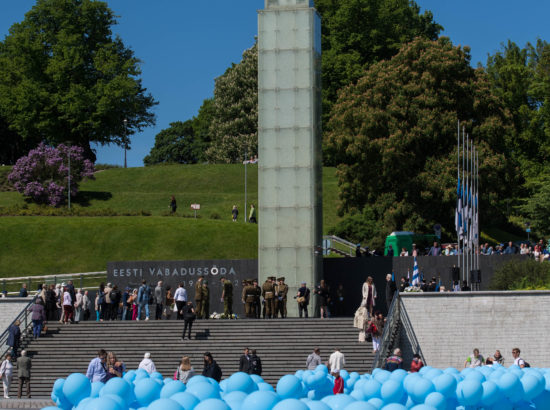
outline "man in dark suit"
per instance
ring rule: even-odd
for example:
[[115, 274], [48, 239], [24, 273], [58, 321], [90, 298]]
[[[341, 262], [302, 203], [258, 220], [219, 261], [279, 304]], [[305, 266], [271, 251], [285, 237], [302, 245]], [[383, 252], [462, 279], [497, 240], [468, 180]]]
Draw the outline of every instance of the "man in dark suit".
[[244, 350], [244, 354], [240, 357], [239, 364], [239, 372], [249, 373], [250, 365], [250, 356], [248, 347], [247, 346]]
[[18, 398], [21, 399], [23, 386], [26, 382], [27, 398], [31, 398], [30, 388], [31, 366], [32, 368], [31, 358], [27, 357], [27, 353], [24, 349], [21, 353], [21, 357], [17, 358], [18, 377], [19, 381], [18, 390]]

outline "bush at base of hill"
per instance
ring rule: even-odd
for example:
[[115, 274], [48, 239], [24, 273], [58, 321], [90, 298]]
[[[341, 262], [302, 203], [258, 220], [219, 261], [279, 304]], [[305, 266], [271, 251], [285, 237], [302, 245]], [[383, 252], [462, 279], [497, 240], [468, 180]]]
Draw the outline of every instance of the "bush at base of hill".
[[512, 261], [504, 265], [496, 271], [491, 281], [489, 288], [492, 290], [523, 290], [532, 289], [541, 290], [550, 288], [550, 263], [544, 262], [538, 262], [532, 259], [517, 261]]

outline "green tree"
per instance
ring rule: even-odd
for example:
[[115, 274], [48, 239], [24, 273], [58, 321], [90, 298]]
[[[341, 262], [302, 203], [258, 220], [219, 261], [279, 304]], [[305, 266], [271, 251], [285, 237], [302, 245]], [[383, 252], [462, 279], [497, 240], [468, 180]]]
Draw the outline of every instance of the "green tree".
[[375, 237], [364, 237], [379, 244], [391, 230], [430, 231], [434, 223], [440, 223], [448, 234], [454, 231], [454, 208], [456, 199], [457, 121], [461, 121], [467, 127], [479, 150], [481, 187], [481, 207], [485, 224], [502, 218], [502, 199], [512, 195], [519, 172], [507, 153], [502, 136], [511, 133], [511, 119], [501, 100], [492, 94], [487, 76], [481, 69], [475, 70], [470, 67], [469, 49], [453, 46], [448, 38], [442, 37], [437, 42], [419, 38], [404, 46], [392, 60], [375, 63], [358, 82], [345, 88], [333, 110], [328, 138], [328, 147], [339, 164], [338, 169], [341, 204], [341, 212], [360, 213], [369, 212], [363, 218], [376, 221]]
[[522, 168], [528, 176], [534, 176], [547, 168], [550, 157], [550, 109], [548, 104], [550, 96], [550, 46], [540, 39], [535, 46], [528, 43], [525, 48], [521, 48], [512, 41], [508, 41], [501, 50], [488, 57], [486, 70], [489, 76], [494, 93], [502, 98], [512, 115], [514, 127], [514, 132], [507, 137], [506, 141], [513, 156], [522, 164]]
[[33, 147], [28, 141], [23, 140], [23, 138], [15, 132], [9, 128], [7, 121], [0, 115], [0, 165], [6, 164], [9, 165], [13, 165], [21, 156], [26, 155], [28, 151]]
[[[340, 90], [344, 87], [355, 82], [361, 77], [371, 64], [392, 58], [404, 44], [420, 36], [434, 41], [443, 27], [434, 22], [432, 12], [426, 11], [420, 15], [420, 8], [415, 1], [405, 0], [315, 0], [315, 5], [322, 18], [322, 69], [323, 127], [326, 131], [330, 125], [329, 119]], [[324, 162], [328, 165], [337, 165], [328, 151], [324, 151]]]
[[155, 136], [155, 144], [150, 153], [144, 159], [144, 164], [147, 166], [162, 163], [174, 163], [191, 164], [199, 162], [200, 152], [200, 147], [195, 136], [192, 119], [184, 122], [179, 121], [171, 123], [169, 128], [163, 130]]
[[[67, 142], [83, 147], [88, 158], [95, 159], [89, 143], [129, 145], [129, 135], [154, 123], [154, 116], [150, 109], [156, 102], [141, 84], [139, 62], [132, 50], [126, 47], [118, 36], [112, 36], [111, 28], [116, 22], [114, 15], [105, 2], [89, 0], [38, 0], [22, 22], [13, 25], [5, 39], [0, 45], [0, 110], [10, 125], [24, 140], [33, 144], [46, 140], [50, 143]], [[125, 130], [123, 119], [128, 119]]]
[[257, 155], [258, 133], [257, 129], [258, 117], [258, 103], [257, 80], [258, 67], [257, 52], [257, 43], [249, 49], [245, 50], [242, 56], [242, 61], [238, 64], [232, 64], [221, 77], [216, 77], [212, 110], [212, 119], [209, 131], [212, 142], [206, 153], [208, 160], [217, 163], [233, 163], [241, 161], [245, 155], [251, 156]]

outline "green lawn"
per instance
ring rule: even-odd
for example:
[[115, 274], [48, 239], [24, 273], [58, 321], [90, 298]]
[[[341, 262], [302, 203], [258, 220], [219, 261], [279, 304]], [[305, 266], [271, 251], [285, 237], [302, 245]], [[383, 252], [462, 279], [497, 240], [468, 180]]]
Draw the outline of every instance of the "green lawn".
[[[108, 208], [119, 212], [130, 211], [148, 211], [155, 215], [162, 215], [169, 212], [169, 205], [171, 194], [176, 197], [179, 215], [193, 215], [189, 205], [196, 203], [201, 204], [200, 217], [209, 219], [214, 216], [230, 221], [232, 205], [238, 205], [241, 222], [244, 216], [244, 165], [227, 164], [229, 165], [171, 165], [123, 169], [117, 168], [97, 172], [95, 180], [82, 182], [77, 200], [73, 201], [73, 206], [94, 209]], [[338, 190], [335, 168], [323, 168], [323, 211], [324, 233], [341, 219], [337, 216]], [[258, 201], [258, 165], [248, 165], [247, 206]], [[26, 204], [23, 196], [16, 192], [5, 192], [0, 192], [0, 207]], [[0, 174], [0, 187], [2, 182]]]
[[19, 276], [38, 274], [51, 274], [105, 270], [107, 261], [128, 260], [175, 260], [198, 259], [236, 259], [257, 257], [257, 225], [222, 221], [151, 216], [153, 217], [6, 217], [0, 218], [0, 277]]
[[[73, 206], [92, 210], [106, 208], [122, 213], [126, 211], [149, 211], [154, 216], [146, 217], [128, 216], [104, 217], [0, 217], [0, 277], [81, 272], [104, 270], [108, 261], [122, 260], [205, 259], [257, 258], [257, 225], [244, 224], [244, 167], [240, 165], [170, 165], [130, 169], [115, 168], [96, 173], [96, 179], [82, 183], [79, 195]], [[324, 233], [341, 219], [337, 216], [338, 195], [337, 181], [334, 168], [325, 168], [323, 178], [323, 207]], [[27, 204], [20, 193], [5, 191], [8, 166], [0, 176], [0, 207]], [[248, 166], [248, 187], [247, 204], [257, 203], [257, 166]], [[175, 195], [178, 203], [178, 217], [162, 216], [168, 214], [171, 195]], [[180, 217], [192, 215], [190, 203], [201, 203], [200, 219]], [[231, 210], [234, 203], [240, 210], [239, 223], [231, 223]]]

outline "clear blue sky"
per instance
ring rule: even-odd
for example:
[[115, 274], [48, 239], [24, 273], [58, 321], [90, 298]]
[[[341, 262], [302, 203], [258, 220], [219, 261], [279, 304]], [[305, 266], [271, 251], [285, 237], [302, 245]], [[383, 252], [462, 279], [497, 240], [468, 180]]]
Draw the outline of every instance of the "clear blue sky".
[[[215, 77], [221, 75], [232, 62], [238, 62], [244, 49], [252, 46], [257, 30], [257, 10], [263, 8], [264, 0], [106, 0], [110, 7], [119, 17], [119, 24], [113, 29], [142, 61], [142, 77], [144, 85], [159, 103], [155, 108], [157, 124], [132, 137], [132, 150], [128, 152], [128, 166], [142, 166], [143, 157], [149, 153], [157, 133], [168, 126], [170, 122], [188, 119], [195, 115], [203, 100], [212, 96]], [[435, 20], [445, 28], [442, 34], [450, 37], [454, 44], [471, 46], [472, 65], [486, 62], [487, 55], [498, 50], [501, 43], [510, 39], [522, 46], [539, 38], [550, 41], [550, 25], [547, 20], [550, 15], [550, 2], [543, 0], [465, 0], [461, 1], [441, 0], [416, 0], [422, 9], [432, 10]], [[0, 27], [0, 37], [4, 38], [12, 24], [23, 19], [25, 13], [35, 4], [35, 0], [1, 0]], [[123, 150], [117, 147], [98, 147], [98, 162], [123, 165]]]

